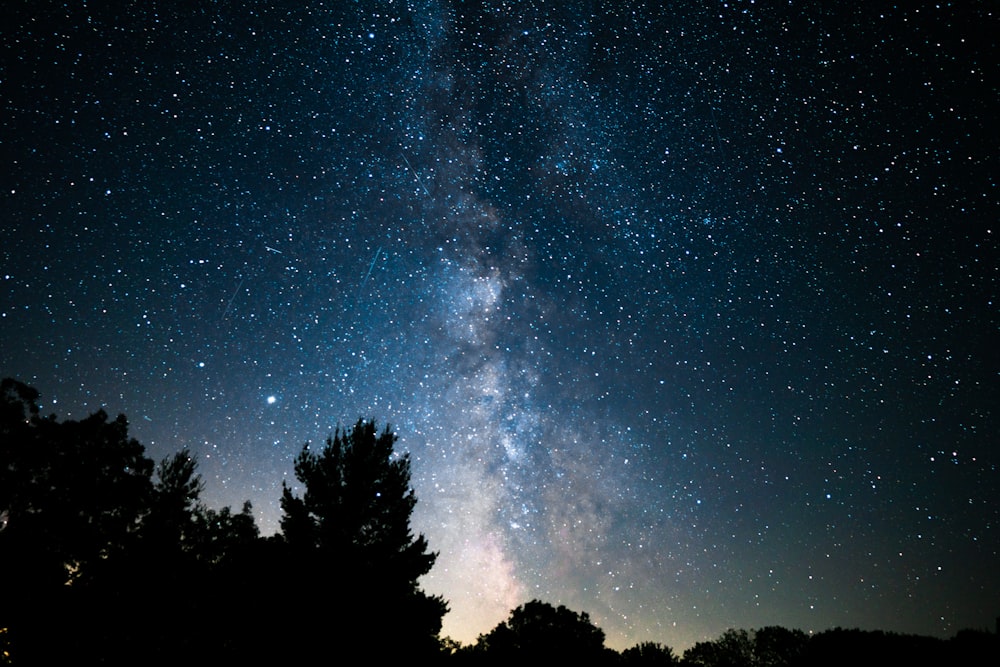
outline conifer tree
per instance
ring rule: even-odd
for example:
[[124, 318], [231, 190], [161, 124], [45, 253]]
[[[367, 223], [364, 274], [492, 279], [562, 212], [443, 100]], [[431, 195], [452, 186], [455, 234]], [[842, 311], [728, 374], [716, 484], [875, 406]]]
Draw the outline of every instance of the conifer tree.
[[318, 453], [305, 446], [294, 462], [295, 476], [304, 488], [300, 497], [287, 485], [283, 486], [281, 531], [296, 568], [309, 568], [311, 592], [326, 595], [337, 603], [329, 608], [328, 627], [335, 627], [356, 643], [361, 637], [384, 655], [391, 645], [378, 638], [391, 634], [410, 650], [437, 649], [437, 636], [447, 604], [440, 598], [427, 595], [419, 589], [418, 579], [429, 572], [436, 558], [423, 535], [414, 536], [409, 523], [417, 499], [410, 485], [410, 456], [393, 452], [397, 436], [387, 427], [379, 433], [374, 421], [359, 420], [352, 429], [338, 429]]

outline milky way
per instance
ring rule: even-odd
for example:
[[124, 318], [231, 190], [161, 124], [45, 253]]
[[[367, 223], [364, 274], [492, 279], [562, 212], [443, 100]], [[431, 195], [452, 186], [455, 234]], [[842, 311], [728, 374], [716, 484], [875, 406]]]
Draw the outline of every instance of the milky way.
[[278, 531], [280, 489], [300, 448], [363, 416], [391, 424], [411, 458], [418, 502], [413, 525], [441, 555], [423, 587], [449, 600], [444, 633], [468, 643], [532, 597], [589, 613], [617, 649], [650, 639], [682, 649], [731, 627], [870, 628], [940, 635], [991, 624], [999, 611], [997, 219], [996, 15], [989, 3], [906, 3], [906, 8], [829, 8], [793, 3], [482, 2], [411, 2], [136, 4], [126, 13], [88, 4], [19, 3], [0, 30], [3, 182], [0, 371], [40, 389], [44, 412], [77, 419], [99, 408], [127, 414], [134, 434], [157, 460], [186, 446], [197, 455], [210, 506], [252, 501], [263, 533]]

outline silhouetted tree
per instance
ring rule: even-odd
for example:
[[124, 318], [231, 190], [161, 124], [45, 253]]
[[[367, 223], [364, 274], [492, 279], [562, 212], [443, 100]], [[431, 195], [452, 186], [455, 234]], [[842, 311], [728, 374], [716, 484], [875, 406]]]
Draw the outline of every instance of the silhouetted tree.
[[128, 423], [123, 415], [110, 422], [103, 410], [78, 421], [39, 417], [37, 390], [8, 378], [0, 384], [0, 569], [5, 574], [0, 589], [0, 628], [4, 629], [2, 649], [14, 664], [56, 664], [79, 663], [132, 664], [154, 646], [159, 659], [180, 658], [217, 640], [201, 631], [214, 613], [234, 615], [244, 610], [226, 606], [223, 588], [216, 584], [228, 553], [243, 548], [258, 538], [248, 503], [237, 516], [227, 508], [217, 512], [202, 507], [199, 497], [202, 486], [194, 458], [186, 451], [163, 460], [156, 470], [140, 444], [128, 435]]
[[384, 574], [387, 569], [393, 572], [393, 578], [407, 587], [414, 586], [419, 577], [429, 572], [437, 556], [428, 552], [428, 544], [423, 535], [413, 537], [409, 523], [417, 499], [410, 485], [410, 464], [408, 455], [396, 456], [392, 450], [397, 437], [387, 428], [379, 434], [373, 421], [358, 421], [354, 428], [343, 432], [338, 429], [320, 453], [310, 452], [308, 444], [295, 460], [295, 475], [305, 488], [303, 496], [298, 498], [286, 484], [283, 489], [281, 526], [286, 539], [292, 547], [322, 550], [327, 557], [335, 556], [351, 566]]
[[36, 389], [12, 378], [4, 378], [0, 383], [0, 434], [6, 442], [12, 434], [18, 433], [38, 418], [39, 408], [37, 404], [39, 393]]
[[[117, 633], [117, 655], [126, 656], [147, 646], [157, 646], [159, 660], [180, 662], [192, 654], [222, 658], [232, 633], [217, 619], [240, 615], [246, 608], [244, 604], [234, 604], [229, 586], [228, 559], [258, 538], [249, 502], [245, 503], [241, 513], [234, 515], [228, 506], [218, 511], [206, 508], [200, 499], [204, 486], [196, 457], [186, 449], [162, 460], [156, 468], [150, 504], [141, 525], [140, 536], [127, 564], [109, 574], [103, 588], [105, 595], [113, 589], [125, 607], [145, 609], [140, 624], [133, 624], [131, 618], [121, 619]], [[146, 578], [155, 585], [155, 595], [128, 585], [132, 578]]]
[[699, 642], [684, 652], [681, 664], [692, 667], [746, 667], [754, 665], [753, 641], [748, 631], [741, 629], [728, 629], [716, 640], [704, 642]]
[[611, 664], [616, 654], [604, 646], [605, 633], [591, 622], [588, 614], [574, 612], [561, 605], [556, 607], [536, 599], [517, 607], [506, 621], [502, 622], [486, 635], [481, 635], [471, 652], [485, 662], [492, 664], [506, 664], [514, 660], [534, 662], [553, 661], [563, 665], [577, 662], [589, 664]]
[[217, 511], [206, 507], [200, 499], [205, 486], [197, 470], [197, 458], [186, 449], [162, 460], [157, 467], [153, 490], [153, 498], [148, 514], [143, 522], [142, 533], [148, 547], [176, 558], [181, 555], [204, 566], [218, 565], [232, 550], [247, 547], [259, 537], [259, 531], [253, 518], [251, 502], [246, 501], [239, 513], [234, 514], [229, 506]]
[[[418, 588], [418, 578], [429, 572], [436, 558], [423, 535], [413, 536], [409, 521], [417, 499], [410, 485], [410, 461], [407, 454], [398, 455], [392, 450], [397, 437], [387, 426], [380, 434], [374, 422], [359, 420], [353, 428], [335, 432], [320, 452], [312, 452], [307, 444], [295, 460], [295, 475], [304, 488], [301, 497], [285, 484], [280, 502], [284, 513], [280, 523], [287, 553], [310, 607], [317, 601], [322, 601], [321, 613], [310, 612], [326, 634], [346, 643], [366, 645], [365, 651], [383, 656], [404, 651], [408, 654], [438, 654], [438, 635], [447, 606], [441, 597], [428, 596]], [[299, 633], [306, 620], [301, 618], [292, 629]]]
[[[88, 567], [99, 561], [107, 559], [126, 546], [135, 532], [149, 497], [152, 462], [144, 456], [144, 447], [128, 436], [128, 422], [123, 414], [111, 422], [103, 409], [80, 421], [56, 422], [54, 418], [39, 419], [34, 403], [17, 405], [11, 398], [10, 384], [18, 386], [14, 393], [20, 398], [37, 397], [37, 392], [12, 381], [5, 381], [2, 431], [4, 435], [0, 448], [0, 504], [7, 513], [7, 526], [2, 534], [5, 544], [1, 557], [24, 557], [21, 566], [32, 569], [35, 587], [43, 582], [62, 585], [86, 575]], [[31, 416], [24, 416], [25, 407]]]
[[981, 667], [994, 666], [1000, 664], [1000, 634], [979, 630], [966, 629], [958, 632], [947, 644], [947, 659], [949, 664], [962, 665], [966, 667]]
[[946, 651], [946, 641], [931, 637], [906, 635], [880, 631], [836, 628], [818, 633], [810, 638], [800, 664], [818, 667], [830, 667], [848, 664], [875, 665], [935, 665], [969, 664], [950, 659]]
[[756, 630], [753, 634], [753, 648], [756, 664], [760, 667], [790, 667], [798, 664], [808, 645], [809, 637], [801, 630], [793, 630], [778, 626], [769, 626]]
[[[86, 640], [96, 614], [84, 612], [92, 598], [88, 593], [97, 574], [120, 560], [136, 542], [140, 522], [150, 501], [152, 462], [144, 456], [144, 448], [128, 434], [128, 423], [123, 415], [110, 422], [102, 410], [78, 421], [38, 417], [37, 391], [13, 379], [0, 382], [0, 511], [6, 512], [6, 528], [0, 532], [0, 569], [5, 575], [0, 603], [0, 627], [8, 627], [13, 661], [56, 662]], [[52, 640], [53, 627], [62, 630], [58, 641]]]
[[670, 647], [653, 642], [643, 642], [626, 649], [621, 654], [620, 664], [631, 666], [669, 667], [677, 665], [681, 662]]
[[728, 630], [715, 640], [697, 643], [685, 652], [681, 664], [700, 667], [787, 667], [800, 664], [809, 642], [809, 637], [800, 630], [791, 630], [777, 626], [770, 626], [754, 631], [735, 629]]
[[202, 507], [195, 513], [195, 554], [201, 560], [213, 565], [218, 565], [233, 554], [249, 549], [259, 539], [259, 530], [254, 519], [250, 501], [245, 501], [239, 513], [233, 513], [230, 507], [223, 507], [220, 511]]

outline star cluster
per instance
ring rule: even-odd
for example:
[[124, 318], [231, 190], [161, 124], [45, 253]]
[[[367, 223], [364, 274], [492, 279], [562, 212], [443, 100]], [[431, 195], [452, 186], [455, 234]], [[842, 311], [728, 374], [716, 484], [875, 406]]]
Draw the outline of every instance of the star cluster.
[[301, 446], [363, 416], [391, 424], [411, 457], [418, 503], [413, 523], [441, 556], [423, 586], [450, 601], [444, 633], [471, 642], [531, 597], [587, 611], [617, 649], [650, 639], [681, 649], [733, 627], [859, 627], [942, 635], [990, 624], [998, 612], [998, 313], [996, 73], [996, 12], [985, 2], [828, 7], [799, 3], [475, 2], [381, 0], [350, 3], [133, 3], [125, 13], [91, 3], [21, 2], [0, 30], [2, 127], [1, 372], [39, 388], [46, 412], [77, 419], [99, 408], [128, 415], [133, 433], [156, 459], [187, 447], [197, 454], [210, 505], [253, 503], [263, 533], [278, 531], [280, 489]]

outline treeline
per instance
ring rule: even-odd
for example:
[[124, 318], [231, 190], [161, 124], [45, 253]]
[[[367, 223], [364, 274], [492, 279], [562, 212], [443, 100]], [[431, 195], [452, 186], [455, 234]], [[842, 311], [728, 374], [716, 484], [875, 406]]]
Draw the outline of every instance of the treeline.
[[417, 580], [432, 569], [436, 556], [422, 535], [413, 535], [409, 523], [416, 499], [410, 484], [410, 459], [393, 451], [396, 435], [365, 420], [335, 432], [317, 452], [305, 446], [293, 463], [303, 494], [283, 488], [281, 530], [274, 536], [260, 537], [249, 501], [238, 511], [205, 507], [195, 458], [184, 450], [157, 463], [146, 457], [143, 446], [130, 436], [124, 415], [112, 420], [102, 410], [79, 421], [40, 416], [37, 390], [14, 379], [3, 379], [0, 392], [0, 664], [27, 665], [84, 664], [285, 664], [339, 660], [380, 664], [388, 660], [468, 664], [508, 664], [517, 661], [620, 665], [749, 665], [918, 664], [999, 664], [996, 634], [968, 631], [948, 640], [836, 629], [813, 636], [782, 628], [728, 631], [715, 641], [698, 643], [678, 657], [669, 647], [647, 642], [618, 653], [605, 646], [605, 635], [585, 614], [533, 600], [512, 611], [508, 619], [466, 647], [439, 635], [447, 601], [420, 590]]
[[185, 450], [154, 464], [130, 435], [124, 415], [111, 421], [103, 410], [79, 421], [40, 416], [37, 389], [6, 378], [0, 385], [0, 659], [13, 664], [228, 664], [291, 664], [363, 653], [373, 660], [440, 655], [438, 636], [448, 605], [418, 589], [417, 580], [431, 569], [435, 559], [423, 536], [413, 536], [408, 522], [416, 500], [410, 485], [409, 458], [393, 454], [394, 434], [365, 421], [330, 437], [318, 452], [305, 447], [295, 459], [295, 474], [306, 489], [301, 496], [283, 488], [281, 532], [261, 538], [248, 502], [238, 511], [209, 509], [200, 501], [203, 486], [194, 457]]

